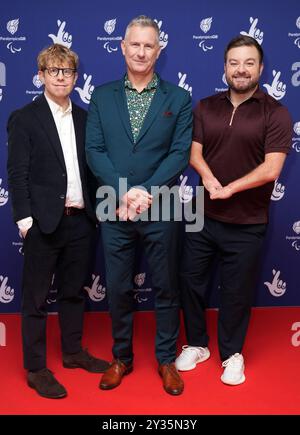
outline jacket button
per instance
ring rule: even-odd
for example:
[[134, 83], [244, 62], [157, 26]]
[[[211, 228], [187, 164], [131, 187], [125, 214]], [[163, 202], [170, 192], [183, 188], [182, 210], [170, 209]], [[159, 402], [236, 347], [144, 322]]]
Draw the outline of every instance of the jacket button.
[[62, 176], [65, 177], [66, 175], [66, 173], [63, 173]]
[[133, 173], [135, 172], [131, 171], [128, 173], [132, 176], [135, 174]]
[[60, 199], [65, 199], [65, 195], [60, 195]]

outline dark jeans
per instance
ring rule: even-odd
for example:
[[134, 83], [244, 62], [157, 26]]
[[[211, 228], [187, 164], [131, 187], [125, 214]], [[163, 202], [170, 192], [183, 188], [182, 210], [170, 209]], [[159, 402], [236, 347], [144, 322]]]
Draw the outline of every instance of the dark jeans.
[[46, 333], [47, 305], [46, 300], [50, 287], [53, 275], [57, 268], [59, 286], [57, 298], [59, 319], [61, 332], [62, 350], [66, 353], [75, 353], [80, 351], [82, 334], [84, 309], [84, 292], [83, 287], [86, 278], [93, 240], [95, 236], [95, 225], [83, 212], [74, 216], [63, 216], [58, 228], [51, 234], [43, 234], [35, 221], [24, 240], [24, 260], [22, 306], [22, 328], [24, 363], [24, 367], [29, 370], [38, 370], [46, 367]]
[[101, 226], [106, 272], [106, 278], [109, 306], [112, 322], [112, 330], [114, 342], [113, 347], [113, 357], [121, 360], [126, 364], [130, 364], [134, 358], [132, 345], [134, 304], [133, 293], [133, 279], [136, 248], [138, 239], [142, 241], [151, 274], [155, 299], [156, 331], [156, 357], [159, 363], [173, 362], [176, 357], [176, 342], [179, 330], [179, 299], [177, 274], [178, 270], [178, 238], [179, 222], [103, 222]]
[[218, 338], [219, 350], [221, 359], [225, 360], [235, 353], [241, 353], [247, 330], [252, 306], [260, 252], [266, 229], [266, 224], [241, 225], [224, 223], [206, 217], [203, 231], [195, 233], [186, 233], [185, 238], [181, 270], [181, 296], [187, 340], [189, 345], [206, 347], [208, 343], [205, 316], [205, 298], [207, 291], [214, 257], [217, 252], [220, 258], [221, 281], [219, 314], [218, 319]]

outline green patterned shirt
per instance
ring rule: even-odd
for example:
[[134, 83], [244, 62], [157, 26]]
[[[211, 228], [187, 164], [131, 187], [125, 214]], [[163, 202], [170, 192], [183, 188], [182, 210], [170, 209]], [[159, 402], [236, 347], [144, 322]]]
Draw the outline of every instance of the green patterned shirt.
[[154, 73], [152, 80], [148, 84], [140, 93], [133, 87], [126, 73], [125, 80], [125, 88], [130, 119], [131, 126], [134, 142], [136, 142], [144, 121], [157, 88], [158, 84], [158, 76]]

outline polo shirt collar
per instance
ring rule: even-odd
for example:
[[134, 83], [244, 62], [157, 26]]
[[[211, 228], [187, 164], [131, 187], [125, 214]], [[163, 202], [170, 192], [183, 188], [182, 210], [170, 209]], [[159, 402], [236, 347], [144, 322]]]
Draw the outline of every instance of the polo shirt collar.
[[[265, 94], [260, 88], [259, 85], [258, 87], [254, 93], [249, 99], [261, 100], [264, 98]], [[226, 99], [230, 100], [230, 91], [229, 89], [226, 91], [221, 93], [220, 96], [221, 99]]]
[[[155, 89], [158, 87], [159, 79], [157, 74], [155, 72], [150, 82], [148, 84], [143, 90], [148, 90]], [[127, 73], [124, 78], [124, 80], [125, 88], [134, 89], [135, 89], [129, 79]]]

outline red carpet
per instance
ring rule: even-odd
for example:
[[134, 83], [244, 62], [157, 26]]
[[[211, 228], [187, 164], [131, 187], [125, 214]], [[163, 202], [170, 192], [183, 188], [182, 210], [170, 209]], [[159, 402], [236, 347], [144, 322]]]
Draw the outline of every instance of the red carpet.
[[[185, 384], [185, 392], [180, 396], [173, 397], [164, 392], [157, 369], [154, 353], [154, 329], [155, 325], [153, 313], [137, 313], [135, 320], [135, 364], [133, 373], [126, 377], [118, 388], [110, 391], [103, 391], [98, 388], [100, 376], [96, 374], [90, 374], [80, 369], [70, 370], [62, 367], [59, 340], [57, 316], [49, 316], [48, 331], [48, 366], [68, 390], [68, 397], [60, 400], [43, 399], [25, 384], [25, 372], [22, 368], [20, 321], [20, 315], [0, 315], [0, 321], [6, 325], [6, 346], [0, 346], [0, 414], [130, 414], [163, 415], [242, 414], [300, 414], [300, 308], [271, 308], [269, 309], [254, 309], [244, 352], [246, 364], [246, 382], [239, 386], [231, 387], [222, 384], [220, 380], [221, 370], [216, 341], [216, 322], [217, 312], [212, 310], [208, 311], [208, 322], [211, 339], [210, 348], [212, 355], [208, 361], [198, 365], [196, 369], [182, 374]], [[110, 320], [106, 313], [86, 313], [84, 344], [93, 354], [111, 360]], [[185, 344], [182, 332], [179, 345]]]

